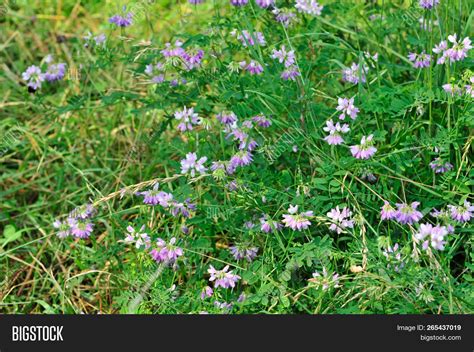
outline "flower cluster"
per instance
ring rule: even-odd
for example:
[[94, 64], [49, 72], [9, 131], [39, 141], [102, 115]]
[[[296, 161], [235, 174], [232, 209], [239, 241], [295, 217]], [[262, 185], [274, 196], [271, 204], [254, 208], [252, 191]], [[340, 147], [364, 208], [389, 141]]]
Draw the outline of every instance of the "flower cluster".
[[229, 248], [231, 253], [233, 256], [235, 260], [240, 260], [245, 259], [249, 262], [252, 262], [256, 256], [259, 248], [255, 247], [249, 246], [245, 244], [238, 244]]
[[198, 125], [202, 122], [201, 121], [197, 113], [195, 113], [193, 108], [191, 108], [187, 109], [185, 105], [182, 111], [176, 111], [174, 115], [175, 119], [179, 121], [181, 121], [180, 122], [177, 127], [181, 132], [183, 132], [187, 130], [191, 131], [193, 129], [193, 125]]
[[348, 124], [343, 124], [342, 127], [338, 121], [335, 125], [332, 119], [326, 122], [326, 126], [322, 129], [330, 134], [323, 139], [329, 144], [332, 145], [338, 145], [344, 143], [344, 139], [342, 138], [342, 134], [348, 133], [350, 131], [349, 126]]
[[440, 0], [419, 0], [419, 6], [425, 9], [431, 9], [438, 5]]
[[[469, 37], [465, 37], [462, 41], [457, 39], [457, 34], [455, 33], [448, 36], [448, 41], [444, 40], [442, 41], [432, 49], [434, 53], [438, 55], [437, 64], [443, 64], [447, 62], [452, 63], [463, 60], [468, 57], [468, 53], [472, 48], [471, 41]], [[448, 42], [451, 43], [451, 47], [448, 46]]]
[[394, 272], [399, 272], [404, 268], [405, 264], [401, 257], [401, 252], [399, 249], [399, 245], [397, 242], [393, 247], [389, 246], [382, 252], [385, 257], [389, 263], [387, 265], [388, 268], [393, 268]]
[[427, 250], [431, 244], [432, 249], [440, 250], [444, 250], [446, 242], [445, 239], [449, 232], [447, 227], [438, 225], [436, 226], [426, 223], [428, 224], [420, 224], [419, 232], [414, 235], [415, 239], [419, 241], [423, 241], [422, 246], [423, 250]]
[[150, 253], [151, 256], [156, 262], [170, 264], [175, 263], [178, 258], [183, 255], [183, 251], [181, 247], [176, 246], [176, 238], [174, 237], [170, 239], [169, 243], [160, 238], [157, 239], [156, 244], [156, 248], [153, 248]]
[[361, 65], [356, 63], [352, 63], [350, 67], [345, 68], [342, 73], [342, 80], [353, 84], [358, 84], [360, 80], [360, 82], [365, 83], [366, 81], [366, 77], [368, 70], [368, 69], [367, 65]]
[[137, 249], [139, 249], [143, 247], [147, 250], [151, 245], [151, 241], [150, 236], [146, 233], [144, 232], [145, 228], [145, 224], [139, 229], [141, 230], [137, 231], [131, 226], [127, 226], [127, 235], [124, 240], [125, 243], [130, 244], [134, 244]]
[[345, 207], [341, 210], [338, 205], [336, 208], [330, 209], [332, 210], [325, 215], [330, 219], [331, 223], [329, 227], [330, 230], [339, 234], [343, 232], [348, 228], [353, 228], [355, 222], [351, 219], [352, 213], [349, 208]]
[[309, 211], [303, 212], [298, 213], [298, 205], [292, 206], [291, 204], [287, 211], [289, 214], [284, 214], [282, 222], [285, 226], [297, 231], [306, 230], [311, 224], [309, 218], [313, 216], [313, 211]]
[[216, 270], [211, 264], [208, 270], [208, 272], [210, 275], [209, 281], [214, 283], [214, 288], [222, 287], [223, 288], [234, 288], [236, 284], [241, 277], [231, 272], [233, 271], [228, 271], [230, 265], [226, 265], [222, 270]]
[[353, 156], [358, 159], [368, 159], [372, 157], [376, 152], [377, 148], [373, 146], [373, 136], [372, 134], [368, 136], [363, 136], [359, 145], [350, 146], [350, 150]]
[[319, 1], [311, 0], [296, 0], [295, 8], [300, 12], [303, 13], [315, 16], [320, 16], [324, 7], [317, 2]]
[[53, 82], [61, 80], [65, 77], [66, 71], [66, 63], [52, 63], [53, 59], [51, 55], [47, 55], [43, 61], [47, 64], [45, 72], [42, 72], [41, 68], [37, 66], [33, 65], [27, 68], [25, 72], [22, 73], [22, 79], [27, 82], [27, 86], [34, 90], [40, 89], [44, 81]]
[[65, 221], [55, 220], [52, 226], [58, 230], [57, 235], [59, 238], [63, 239], [69, 236], [72, 236], [76, 238], [80, 238], [84, 239], [89, 237], [93, 230], [94, 225], [90, 219], [95, 215], [96, 211], [94, 207], [90, 204], [85, 204], [71, 211]]
[[336, 110], [341, 112], [340, 116], [339, 114], [339, 119], [344, 120], [346, 116], [350, 117], [353, 120], [355, 120], [359, 111], [359, 110], [354, 104], [354, 98], [346, 99], [348, 98], [338, 98], [338, 105], [336, 109]]
[[239, 32], [237, 30], [233, 30], [230, 34], [235, 37], [241, 42], [244, 47], [257, 45], [264, 46], [266, 45], [265, 37], [264, 37], [263, 33], [259, 32], [255, 32], [251, 33], [246, 30]]
[[119, 27], [127, 27], [133, 24], [133, 18], [134, 14], [131, 12], [126, 12], [126, 6], [122, 6], [122, 14], [117, 14], [109, 18], [109, 22]]

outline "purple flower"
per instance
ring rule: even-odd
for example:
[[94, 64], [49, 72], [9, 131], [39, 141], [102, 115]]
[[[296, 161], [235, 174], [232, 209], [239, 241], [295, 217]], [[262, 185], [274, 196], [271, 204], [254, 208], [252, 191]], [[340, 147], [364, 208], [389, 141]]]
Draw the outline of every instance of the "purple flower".
[[439, 4], [439, 0], [419, 0], [419, 6], [425, 9], [431, 9]]
[[265, 232], [266, 233], [271, 233], [278, 230], [282, 227], [279, 223], [269, 218], [268, 215], [264, 214], [259, 220], [260, 220], [261, 226], [261, 231]]
[[381, 220], [390, 220], [395, 219], [396, 215], [396, 210], [392, 207], [388, 201], [384, 201], [384, 204], [381, 209]]
[[289, 67], [294, 65], [296, 61], [294, 51], [295, 50], [287, 51], [284, 45], [282, 45], [279, 50], [273, 49], [272, 55], [270, 56], [274, 59], [277, 59], [280, 63], [284, 63], [284, 67]]
[[58, 230], [57, 234], [56, 234], [58, 238], [63, 239], [71, 235], [70, 226], [67, 221], [62, 222], [58, 220], [55, 220], [53, 223], [53, 227], [57, 229]]
[[192, 108], [187, 109], [185, 105], [182, 111], [176, 111], [174, 115], [175, 118], [180, 121], [180, 124], [177, 126], [180, 131], [183, 132], [187, 130], [191, 130], [193, 129], [193, 125], [199, 125], [201, 122], [199, 117], [197, 113], [194, 113], [194, 109]]
[[366, 74], [368, 71], [368, 67], [364, 66], [360, 67], [360, 65], [352, 62], [351, 67], [347, 68], [344, 69], [342, 73], [342, 79], [347, 82], [355, 84], [358, 84], [360, 80], [363, 83], [367, 82], [366, 81]]
[[26, 71], [22, 73], [22, 76], [23, 80], [28, 82], [27, 86], [35, 90], [41, 88], [41, 85], [45, 78], [45, 75], [42, 73], [40, 68], [36, 66], [32, 65], [33, 66], [28, 67]]
[[72, 218], [68, 218], [68, 223], [70, 227], [70, 231], [73, 236], [77, 238], [88, 238], [91, 234], [93, 230], [93, 223], [90, 222], [86, 219]]
[[466, 201], [465, 200], [463, 206], [458, 206], [448, 205], [452, 219], [462, 223], [464, 222], [468, 222], [473, 217], [474, 207], [470, 202]]
[[78, 207], [72, 210], [69, 215], [70, 218], [75, 218], [86, 219], [92, 217], [96, 212], [96, 210], [92, 204], [85, 204], [83, 205]]
[[219, 286], [223, 288], [234, 288], [236, 284], [241, 277], [231, 272], [233, 271], [228, 271], [230, 265], [226, 265], [222, 270], [216, 270], [211, 264], [207, 272], [210, 274], [209, 282], [214, 282], [214, 288], [218, 288]]
[[420, 68], [429, 67], [430, 65], [431, 60], [431, 56], [427, 54], [424, 50], [423, 52], [419, 54], [415, 53], [411, 53], [408, 55], [408, 59], [413, 62], [413, 66], [416, 68]]
[[131, 12], [125, 13], [126, 9], [126, 6], [123, 6], [122, 11], [122, 15], [117, 14], [109, 18], [109, 22], [115, 24], [116, 26], [123, 27], [127, 27], [133, 24], [133, 13]]
[[416, 210], [420, 203], [418, 202], [412, 202], [411, 205], [404, 203], [397, 203], [397, 208], [395, 216], [396, 221], [402, 224], [412, 224], [417, 222], [424, 216], [421, 212]]
[[204, 56], [204, 51], [202, 50], [193, 50], [191, 51], [182, 53], [181, 57], [183, 60], [185, 65], [185, 69], [188, 70], [188, 71], [201, 66], [201, 63]]
[[247, 62], [245, 61], [240, 62], [240, 66], [241, 68], [246, 70], [247, 71], [252, 75], [258, 75], [262, 74], [264, 70], [262, 65], [256, 61], [252, 60], [251, 59], [247, 65]]
[[332, 223], [329, 227], [330, 230], [335, 232], [339, 234], [343, 232], [347, 228], [353, 228], [354, 222], [351, 218], [352, 212], [345, 206], [341, 211], [338, 205], [336, 208], [330, 209], [332, 210], [325, 215], [330, 219]]
[[321, 5], [316, 1], [314, 0], [296, 0], [295, 8], [300, 12], [303, 13], [309, 14], [315, 16], [320, 16], [323, 9], [325, 7]]
[[264, 36], [263, 33], [259, 32], [255, 32], [251, 33], [246, 30], [239, 32], [237, 30], [233, 30], [231, 33], [232, 36], [236, 36], [239, 41], [241, 42], [244, 47], [250, 46], [254, 46], [257, 44], [264, 46], [266, 45], [266, 41]]
[[[447, 241], [443, 241], [448, 234], [448, 229], [444, 226], [436, 225], [438, 226], [433, 226], [427, 223], [428, 224], [420, 224], [419, 232], [414, 235], [415, 239], [419, 241], [423, 241], [422, 246], [423, 249], [426, 250], [428, 249], [431, 243], [431, 247], [437, 250], [444, 250], [446, 242]], [[428, 236], [430, 239], [425, 240]]]
[[298, 76], [300, 76], [300, 73], [297, 67], [295, 66], [291, 66], [289, 67], [281, 73], [281, 78], [284, 80], [290, 80], [295, 81]]
[[213, 289], [209, 286], [207, 286], [202, 290], [200, 298], [201, 297], [202, 301], [203, 300], [212, 296], [213, 294]]
[[313, 211], [309, 211], [298, 213], [298, 205], [295, 206], [291, 205], [288, 209], [288, 214], [284, 214], [282, 222], [285, 226], [290, 228], [293, 230], [297, 230], [299, 231], [307, 229], [311, 224], [308, 218], [313, 216]]
[[248, 2], [248, 0], [230, 0], [230, 4], [234, 6], [243, 6], [247, 4]]
[[444, 84], [442, 87], [444, 91], [450, 95], [450, 96], [454, 97], [455, 95], [459, 95], [459, 97], [462, 93], [461, 89], [458, 85], [454, 84]]
[[373, 146], [373, 136], [372, 134], [368, 136], [363, 136], [359, 145], [350, 146], [350, 149], [353, 156], [358, 159], [367, 159], [371, 158], [376, 152], [377, 150], [378, 149]]
[[297, 20], [297, 17], [295, 13], [291, 10], [286, 8], [282, 9], [275, 8], [272, 12], [275, 16], [275, 20], [280, 23], [285, 27], [288, 27], [292, 22]]
[[204, 0], [188, 0], [190, 4], [191, 4], [195, 5], [200, 4], [204, 2]]
[[395, 272], [399, 272], [405, 265], [405, 264], [401, 257], [401, 253], [399, 250], [399, 245], [397, 242], [393, 247], [389, 246], [382, 252], [383, 254], [389, 262], [388, 267], [391, 268], [392, 266], [395, 271]]
[[452, 35], [448, 36], [448, 41], [452, 43], [452, 47], [446, 50], [445, 53], [450, 59], [451, 62], [460, 61], [466, 58], [469, 50], [472, 49], [471, 41], [469, 37], [464, 38], [461, 42], [457, 40], [457, 33]]
[[359, 111], [359, 110], [354, 104], [354, 98], [346, 99], [348, 98], [338, 98], [338, 105], [336, 109], [336, 110], [341, 112], [340, 116], [339, 114], [339, 119], [344, 120], [346, 116], [346, 115], [352, 119], [355, 120]]
[[139, 231], [137, 231], [131, 226], [127, 226], [127, 232], [128, 232], [124, 240], [125, 243], [130, 244], [135, 244], [135, 246], [138, 250], [142, 246], [147, 249], [151, 246], [151, 240], [148, 234], [144, 232], [145, 228], [145, 225], [142, 225]]
[[443, 162], [440, 158], [436, 158], [430, 163], [430, 167], [434, 170], [435, 173], [444, 173], [451, 170], [453, 167], [453, 165], [451, 163], [447, 162]]
[[174, 202], [171, 205], [171, 214], [176, 217], [180, 214], [185, 218], [188, 218], [190, 215], [190, 211], [192, 211], [196, 210], [196, 205], [190, 202], [190, 199], [186, 199], [184, 203], [180, 203]]
[[332, 287], [335, 288], [340, 287], [339, 282], [339, 275], [336, 273], [328, 273], [326, 268], [324, 266], [321, 274], [317, 271], [316, 271], [312, 274], [312, 278], [308, 280], [310, 282], [314, 284], [315, 284], [316, 289], [317, 288], [321, 287], [324, 291], [327, 290]]
[[49, 65], [44, 77], [47, 81], [52, 82], [63, 79], [65, 75], [66, 65], [65, 63], [60, 63], [56, 64], [53, 64]]
[[275, 0], [255, 0], [255, 2], [258, 6], [262, 8], [266, 8], [270, 6], [275, 4]]
[[168, 193], [161, 191], [158, 190], [159, 186], [159, 183], [156, 183], [152, 189], [150, 190], [145, 191], [141, 192], [137, 192], [136, 195], [139, 195], [144, 196], [143, 204], [155, 205], [159, 204], [162, 206], [166, 208], [170, 206], [170, 202], [172, 201], [173, 197], [172, 193]]
[[252, 155], [250, 152], [246, 151], [240, 151], [235, 154], [235, 155], [231, 157], [230, 161], [230, 165], [235, 169], [237, 167], [242, 167], [250, 164], [253, 160]]
[[330, 134], [323, 139], [329, 144], [332, 145], [338, 145], [344, 143], [344, 139], [342, 138], [342, 134], [344, 134], [350, 131], [349, 126], [348, 124], [343, 124], [342, 127], [338, 121], [335, 126], [333, 120], [328, 120], [330, 121], [326, 121], [326, 125], [327, 126], [322, 129]]
[[168, 263], [174, 263], [178, 258], [183, 255], [183, 249], [175, 245], [176, 241], [176, 237], [173, 237], [168, 244], [162, 239], [158, 238], [156, 242], [156, 248], [152, 249], [150, 254], [155, 261], [159, 263], [161, 262]]
[[267, 128], [272, 124], [271, 120], [262, 115], [263, 114], [252, 117], [252, 120], [260, 127]]
[[218, 114], [217, 113], [216, 117], [220, 122], [226, 125], [232, 125], [237, 122], [238, 119], [234, 112], [223, 112]]
[[195, 153], [187, 153], [185, 159], [181, 160], [181, 170], [182, 174], [186, 174], [188, 173], [192, 176], [190, 177], [195, 177], [196, 171], [200, 173], [201, 174], [206, 173], [204, 172], [208, 169], [202, 165], [207, 161], [207, 157], [202, 157], [198, 160], [197, 154]]
[[256, 256], [258, 251], [258, 247], [251, 247], [241, 244], [240, 245], [236, 245], [229, 248], [229, 249], [235, 260], [240, 260], [245, 259], [249, 262], [252, 262], [253, 260]]
[[182, 48], [183, 42], [176, 40], [173, 46], [170, 42], [169, 44], [169, 42], [165, 44], [165, 49], [161, 50], [161, 54], [166, 58], [179, 57], [181, 58], [185, 53], [185, 50]]

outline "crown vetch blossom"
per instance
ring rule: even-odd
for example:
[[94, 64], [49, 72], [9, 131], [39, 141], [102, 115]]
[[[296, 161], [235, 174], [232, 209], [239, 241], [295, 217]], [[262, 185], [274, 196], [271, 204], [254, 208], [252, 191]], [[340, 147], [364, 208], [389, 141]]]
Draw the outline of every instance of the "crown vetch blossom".
[[381, 220], [388, 220], [395, 219], [396, 215], [396, 210], [392, 207], [388, 201], [384, 201], [384, 204], [381, 209]]
[[45, 79], [45, 75], [42, 73], [40, 68], [34, 65], [28, 67], [26, 71], [22, 73], [22, 77], [24, 81], [27, 81], [27, 86], [35, 90], [39, 89], [40, 88], [42, 83]]
[[272, 123], [271, 120], [266, 117], [262, 114], [252, 117], [252, 119], [259, 127], [267, 128], [270, 127]]
[[462, 92], [461, 88], [458, 85], [454, 84], [444, 84], [442, 87], [444, 91], [453, 97], [456, 95], [461, 96]]
[[412, 202], [410, 205], [406, 203], [397, 203], [397, 208], [395, 216], [396, 221], [402, 224], [412, 224], [417, 222], [424, 216], [421, 212], [416, 209], [421, 204], [418, 202]]
[[245, 259], [249, 262], [252, 262], [253, 260], [256, 256], [258, 251], [258, 247], [250, 247], [246, 245], [242, 244], [238, 244], [238, 245], [231, 246], [229, 249], [235, 260], [240, 260]]
[[283, 26], [287, 28], [293, 22], [297, 20], [297, 17], [295, 13], [290, 9], [286, 8], [282, 9], [275, 8], [272, 12], [274, 14], [275, 18], [276, 21], [281, 23]]
[[431, 9], [439, 4], [439, 0], [419, 0], [419, 6], [425, 9]]
[[60, 80], [64, 78], [66, 70], [66, 64], [64, 63], [56, 63], [58, 64], [53, 64], [49, 65], [44, 77], [48, 82], [52, 82]]
[[320, 16], [324, 7], [314, 0], [296, 0], [295, 8], [300, 12], [315, 16]]
[[284, 63], [285, 68], [286, 67], [290, 67], [294, 65], [296, 61], [295, 57], [294, 50], [286, 51], [285, 45], [281, 45], [280, 50], [274, 49], [273, 49], [272, 53], [271, 58], [276, 59], [280, 62], [278, 63]]
[[179, 215], [180, 214], [185, 218], [191, 217], [190, 216], [190, 211], [194, 211], [196, 210], [196, 206], [193, 202], [192, 204], [189, 198], [184, 201], [184, 203], [173, 202], [170, 207], [171, 208], [170, 213], [175, 217]]
[[198, 160], [197, 154], [195, 153], [187, 153], [185, 159], [181, 160], [181, 170], [182, 174], [186, 174], [189, 173], [193, 178], [195, 175], [197, 170], [200, 174], [206, 173], [204, 172], [208, 169], [202, 165], [207, 161], [207, 157], [202, 157]]
[[329, 219], [331, 219], [332, 224], [329, 227], [330, 230], [335, 232], [339, 234], [343, 232], [347, 228], [353, 228], [354, 222], [351, 218], [353, 213], [348, 209], [350, 208], [344, 207], [341, 211], [338, 205], [336, 208], [331, 209], [331, 211], [326, 214]]
[[70, 231], [73, 236], [77, 238], [84, 238], [82, 239], [88, 238], [91, 234], [92, 233], [94, 224], [90, 222], [89, 221], [88, 219], [72, 218], [68, 218], [67, 220], [70, 227]]
[[248, 2], [248, 0], [230, 0], [230, 4], [234, 6], [243, 6], [247, 4]]
[[206, 286], [202, 291], [200, 296], [202, 300], [203, 300], [212, 296], [214, 291], [213, 290], [210, 286]]
[[252, 154], [247, 151], [243, 150], [238, 152], [233, 156], [231, 157], [230, 162], [230, 167], [235, 170], [238, 167], [242, 167], [250, 164], [253, 160]]
[[399, 250], [399, 245], [400, 244], [396, 243], [393, 247], [389, 246], [382, 252], [383, 254], [386, 258], [389, 263], [387, 265], [388, 268], [392, 268], [397, 272], [404, 268], [405, 264], [401, 257], [401, 253]]
[[142, 246], [147, 249], [151, 246], [151, 241], [150, 236], [146, 233], [144, 232], [145, 228], [145, 225], [142, 225], [138, 232], [131, 226], [127, 226], [127, 232], [128, 232], [124, 240], [125, 243], [130, 244], [135, 244], [135, 246], [138, 250]]
[[301, 75], [297, 67], [297, 66], [294, 65], [289, 67], [281, 73], [281, 78], [284, 80], [288, 80], [295, 81], [297, 77]]
[[326, 127], [323, 128], [324, 131], [329, 132], [329, 135], [324, 138], [324, 139], [328, 144], [333, 145], [338, 145], [344, 143], [344, 139], [342, 138], [342, 134], [348, 133], [350, 131], [349, 126], [348, 124], [343, 124], [342, 127], [338, 121], [334, 126], [334, 124], [333, 120], [328, 120], [330, 121], [326, 121]]
[[298, 213], [298, 205], [295, 206], [291, 205], [288, 209], [288, 214], [284, 214], [282, 222], [285, 226], [291, 228], [292, 230], [299, 231], [307, 229], [311, 224], [308, 218], [313, 216], [313, 211], [309, 211]]
[[209, 282], [214, 282], [214, 288], [222, 287], [223, 289], [230, 288], [234, 288], [236, 284], [241, 277], [231, 272], [233, 271], [228, 271], [230, 265], [226, 265], [222, 270], [216, 270], [211, 264], [207, 272], [210, 274]]
[[453, 169], [453, 165], [451, 163], [447, 162], [442, 162], [444, 161], [440, 158], [436, 158], [430, 163], [430, 167], [434, 170], [435, 173], [444, 173]]
[[261, 226], [260, 230], [266, 233], [271, 233], [278, 230], [282, 227], [282, 225], [276, 221], [270, 219], [268, 215], [264, 214], [259, 220], [260, 220]]
[[204, 0], [188, 0], [190, 4], [195, 5], [200, 4], [204, 2]]
[[170, 206], [170, 202], [172, 201], [173, 197], [174, 196], [170, 193], [159, 191], [159, 183], [156, 183], [151, 190], [149, 190], [141, 192], [137, 192], [136, 195], [143, 196], [144, 196], [143, 204], [156, 205], [158, 204], [166, 208]]
[[255, 2], [258, 6], [262, 8], [266, 8], [270, 6], [275, 4], [275, 0], [255, 0]]
[[452, 48], [446, 49], [446, 54], [450, 59], [451, 62], [461, 61], [467, 58], [468, 53], [472, 48], [471, 41], [469, 37], [465, 37], [462, 41], [458, 41], [456, 33], [448, 36], [448, 41], [452, 44]]
[[427, 54], [424, 50], [423, 52], [419, 54], [415, 53], [411, 53], [408, 55], [408, 59], [413, 62], [413, 66], [416, 68], [420, 68], [429, 67], [430, 65], [431, 60], [431, 56]]
[[[445, 238], [449, 232], [445, 226], [439, 226], [441, 225], [434, 226], [428, 223], [426, 224], [420, 224], [420, 228], [418, 233], [414, 236], [416, 240], [423, 241], [422, 246], [423, 249], [426, 250], [428, 249], [431, 243], [431, 247], [437, 250], [444, 250], [446, 242]], [[431, 237], [427, 240], [425, 240], [426, 237]]]
[[58, 231], [56, 235], [58, 238], [63, 239], [71, 235], [71, 230], [70, 226], [67, 221], [61, 222], [63, 221], [57, 220], [56, 219], [53, 223], [53, 227], [57, 229]]
[[470, 221], [473, 216], [474, 210], [474, 206], [470, 202], [466, 200], [462, 206], [458, 206], [448, 205], [449, 211], [450, 209], [450, 214], [452, 219], [462, 223]]
[[71, 218], [75, 218], [86, 219], [91, 218], [96, 212], [96, 210], [92, 204], [84, 204], [74, 209], [69, 213], [69, 217]]
[[350, 83], [357, 84], [358, 84], [360, 80], [363, 84], [364, 83], [366, 82], [366, 74], [368, 71], [368, 67], [364, 65], [362, 67], [358, 64], [354, 63], [352, 63], [350, 67], [345, 68], [342, 72], [342, 80]]
[[133, 16], [134, 16], [132, 12], [129, 12], [125, 13], [126, 9], [126, 6], [123, 6], [122, 11], [122, 15], [117, 14], [109, 18], [109, 22], [116, 25], [116, 26], [123, 27], [127, 27], [133, 24]]
[[244, 47], [250, 46], [254, 46], [257, 44], [264, 46], [266, 45], [266, 41], [264, 36], [263, 33], [255, 31], [256, 32], [251, 33], [246, 30], [242, 30], [241, 32], [236, 31], [238, 30], [233, 30], [230, 34], [237, 37], [237, 39], [241, 42]]
[[258, 75], [262, 74], [264, 70], [262, 65], [256, 61], [252, 60], [250, 60], [248, 64], [246, 61], [241, 61], [240, 64], [241, 68], [246, 70], [247, 71], [252, 75]]
[[159, 263], [161, 262], [168, 263], [174, 263], [179, 257], [183, 255], [183, 249], [175, 245], [176, 241], [175, 237], [170, 239], [168, 245], [162, 238], [158, 238], [156, 242], [156, 248], [151, 250], [150, 254], [155, 261]]
[[226, 125], [232, 125], [237, 122], [238, 119], [234, 112], [222, 112], [218, 114], [217, 113], [216, 117], [220, 122]]
[[352, 119], [355, 120], [359, 111], [359, 110], [354, 104], [354, 98], [346, 99], [348, 98], [338, 98], [338, 105], [336, 109], [336, 110], [341, 112], [340, 116], [339, 114], [339, 119], [344, 120], [346, 116], [346, 115]]
[[353, 156], [358, 159], [367, 159], [371, 158], [376, 152], [377, 150], [378, 149], [373, 146], [373, 136], [372, 134], [368, 136], [363, 136], [359, 145], [350, 146], [350, 149]]
[[175, 118], [180, 122], [177, 128], [182, 132], [193, 129], [193, 125], [198, 125], [202, 122], [201, 121], [197, 113], [194, 112], [194, 108], [191, 108], [187, 109], [185, 105], [182, 111], [176, 111], [174, 115]]

